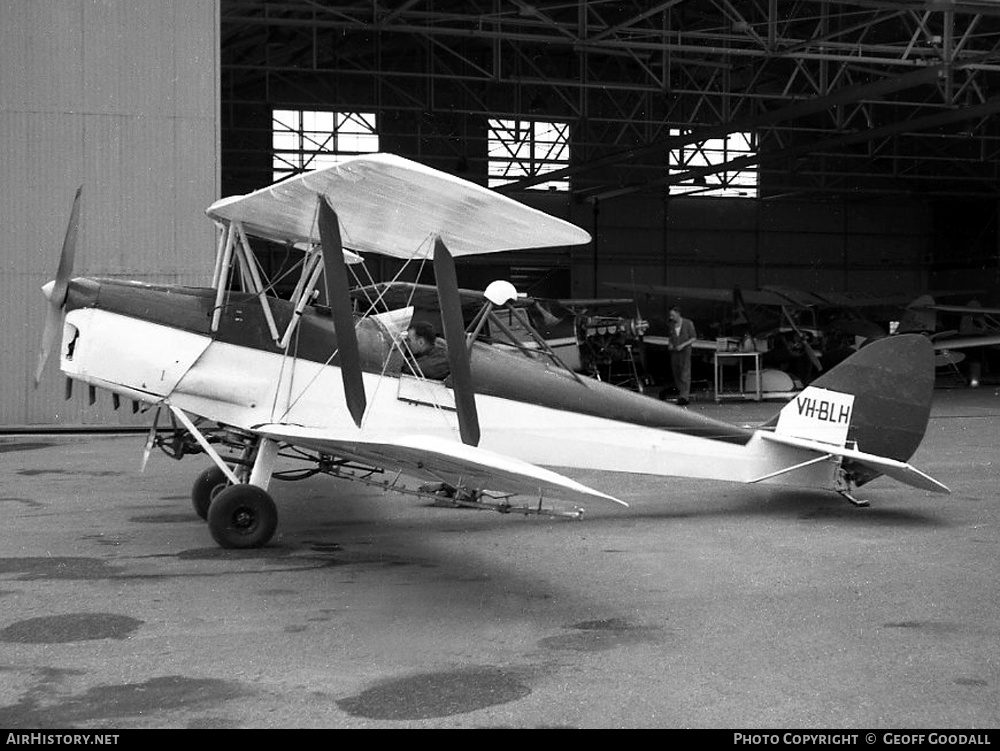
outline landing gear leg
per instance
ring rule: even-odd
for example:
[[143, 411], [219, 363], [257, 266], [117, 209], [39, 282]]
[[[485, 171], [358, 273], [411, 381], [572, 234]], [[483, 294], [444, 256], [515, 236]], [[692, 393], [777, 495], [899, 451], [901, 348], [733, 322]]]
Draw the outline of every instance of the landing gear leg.
[[[248, 483], [244, 470], [237, 475], [212, 446], [209, 441], [179, 407], [163, 401], [214, 462], [217, 473], [210, 470], [199, 477], [192, 494], [192, 499], [199, 516], [203, 505], [208, 501], [206, 518], [210, 532], [219, 545], [226, 548], [250, 548], [263, 546], [271, 539], [277, 526], [277, 511], [273, 500], [266, 490], [272, 475], [279, 448], [275, 441], [263, 438], [258, 441], [255, 452], [252, 442], [244, 450], [244, 462], [253, 456], [253, 462]], [[220, 490], [223, 478], [232, 485]]]
[[257, 450], [250, 476], [249, 483], [266, 490], [270, 482], [280, 446], [275, 440], [261, 437]]
[[248, 482], [228, 487], [217, 494], [211, 501], [208, 511], [207, 519], [210, 532], [220, 547], [239, 549], [261, 547], [267, 544], [276, 530], [278, 519], [277, 510], [273, 500], [266, 490], [271, 478], [280, 446], [274, 441], [263, 437], [259, 442]]

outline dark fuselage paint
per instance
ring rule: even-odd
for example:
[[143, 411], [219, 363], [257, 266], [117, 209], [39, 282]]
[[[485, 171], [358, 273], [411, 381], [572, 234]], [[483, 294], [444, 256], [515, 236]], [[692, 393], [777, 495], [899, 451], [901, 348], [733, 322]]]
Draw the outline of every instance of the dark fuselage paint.
[[[567, 411], [743, 445], [749, 441], [753, 432], [652, 398], [588, 378], [578, 379], [571, 373], [524, 354], [477, 342], [472, 349], [471, 367], [476, 393]], [[259, 299], [251, 293], [230, 292], [225, 299], [217, 333], [210, 332], [216, 292], [210, 288], [156, 285], [108, 279], [73, 279], [66, 305], [67, 310], [93, 307], [118, 314], [211, 337], [218, 341], [281, 355], [282, 351], [271, 336]], [[335, 329], [329, 313], [323, 308], [307, 306], [289, 345], [287, 355], [311, 361], [339, 365]], [[362, 370], [397, 377], [404, 367], [403, 358], [382, 326], [371, 318], [361, 318], [356, 325]], [[294, 311], [290, 302], [269, 296], [268, 300], [279, 335], [285, 331]]]

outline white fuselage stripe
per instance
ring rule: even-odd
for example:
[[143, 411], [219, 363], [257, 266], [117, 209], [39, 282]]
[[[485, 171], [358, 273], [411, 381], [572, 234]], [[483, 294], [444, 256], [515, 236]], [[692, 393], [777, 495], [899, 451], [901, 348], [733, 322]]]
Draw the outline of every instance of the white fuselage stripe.
[[[356, 429], [346, 407], [340, 368], [286, 357], [282, 354], [244, 347], [98, 309], [71, 311], [66, 320], [81, 330], [72, 362], [66, 360], [63, 349], [63, 369], [71, 376], [101, 385], [120, 384], [122, 393], [135, 393], [134, 372], [175, 374], [154, 384], [144, 382], [141, 390], [210, 420], [247, 429], [266, 423], [286, 423], [343, 433], [346, 426]], [[476, 396], [481, 429], [480, 447], [546, 466], [748, 482], [810, 459], [816, 453], [754, 438], [745, 446], [492, 396]], [[402, 384], [406, 399], [400, 399], [401, 379], [366, 372], [363, 379], [369, 403], [358, 435], [417, 434], [460, 440], [451, 391], [435, 381], [416, 384], [425, 397], [413, 399], [413, 381]], [[778, 475], [768, 482], [832, 486], [834, 464], [821, 463], [787, 475]]]

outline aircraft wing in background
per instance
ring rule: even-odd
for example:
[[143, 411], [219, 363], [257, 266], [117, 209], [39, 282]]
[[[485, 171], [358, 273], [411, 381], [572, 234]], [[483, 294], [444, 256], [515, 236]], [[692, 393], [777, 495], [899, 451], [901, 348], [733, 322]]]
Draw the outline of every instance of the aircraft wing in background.
[[907, 305], [913, 298], [901, 295], [881, 296], [856, 296], [833, 292], [820, 293], [778, 286], [765, 286], [758, 289], [734, 288], [715, 288], [619, 283], [606, 283], [605, 287], [634, 294], [644, 294], [674, 300], [697, 300], [726, 303], [733, 303], [737, 296], [741, 297], [743, 303], [751, 305], [797, 308], [869, 308]]
[[[960, 363], [965, 356], [959, 350], [1000, 345], [1000, 323], [995, 316], [1000, 316], [1000, 308], [984, 307], [976, 303], [961, 305], [937, 303], [931, 295], [923, 295], [908, 305], [899, 326], [899, 333], [916, 332], [925, 333], [932, 341], [936, 354], [937, 366]], [[943, 328], [939, 317], [939, 313], [962, 317], [956, 329]]]

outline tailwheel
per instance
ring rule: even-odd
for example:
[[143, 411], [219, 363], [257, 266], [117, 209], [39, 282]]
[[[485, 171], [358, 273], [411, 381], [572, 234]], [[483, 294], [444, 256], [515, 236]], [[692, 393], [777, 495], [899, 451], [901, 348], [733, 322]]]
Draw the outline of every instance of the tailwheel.
[[228, 487], [217, 494], [209, 506], [207, 519], [210, 532], [217, 543], [223, 548], [240, 549], [262, 547], [272, 538], [277, 526], [277, 509], [271, 496], [261, 488], [250, 484], [241, 484]]
[[855, 485], [850, 476], [840, 467], [837, 472], [835, 480], [835, 491], [856, 507], [868, 507], [871, 503], [867, 500], [856, 498], [853, 494]]
[[229, 485], [229, 481], [224, 472], [217, 466], [213, 465], [201, 473], [194, 482], [191, 493], [192, 504], [197, 515], [203, 520], [207, 520], [209, 508], [212, 501], [217, 495]]

